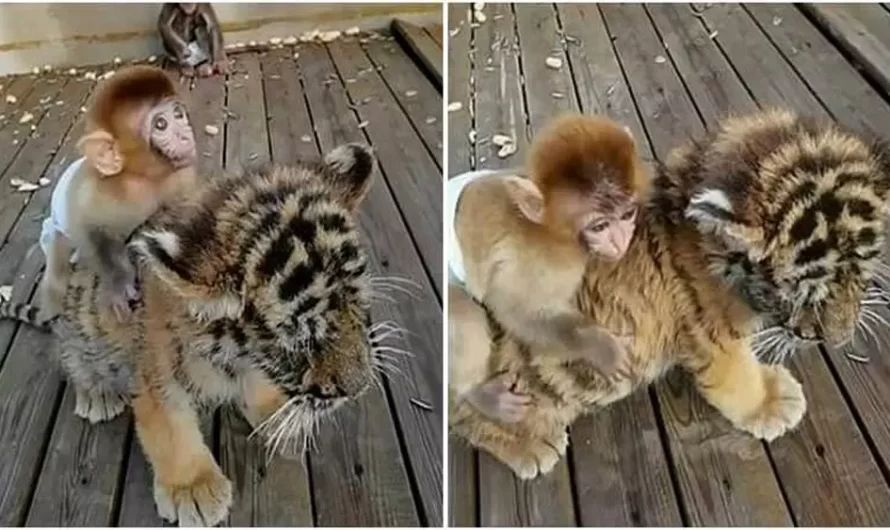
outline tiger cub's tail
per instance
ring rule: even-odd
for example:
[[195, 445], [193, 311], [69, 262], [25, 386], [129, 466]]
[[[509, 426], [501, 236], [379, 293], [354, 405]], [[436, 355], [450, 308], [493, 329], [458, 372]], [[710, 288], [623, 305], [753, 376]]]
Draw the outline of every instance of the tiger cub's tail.
[[5, 319], [14, 320], [34, 327], [46, 331], [51, 331], [53, 318], [48, 318], [42, 315], [40, 309], [36, 306], [28, 304], [14, 303], [0, 299], [0, 319]]

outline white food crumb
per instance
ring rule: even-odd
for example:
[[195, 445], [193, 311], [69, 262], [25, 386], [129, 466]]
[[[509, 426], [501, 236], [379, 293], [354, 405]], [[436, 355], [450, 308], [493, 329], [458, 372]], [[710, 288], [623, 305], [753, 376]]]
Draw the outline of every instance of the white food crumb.
[[207, 134], [214, 136], [218, 134], [219, 132], [219, 128], [213, 125], [206, 125], [204, 129]]
[[545, 64], [549, 67], [553, 69], [557, 69], [561, 68], [562, 64], [562, 59], [555, 57], [547, 57], [545, 60]]
[[312, 141], [312, 139], [310, 135], [304, 135], [302, 136], [301, 137], [301, 141], [305, 142], [303, 143], [308, 143]]
[[5, 300], [11, 300], [12, 291], [13, 287], [12, 285], [2, 285], [0, 288], [0, 299]]
[[514, 143], [510, 143], [501, 147], [501, 148], [498, 152], [498, 156], [501, 158], [505, 158], [513, 154], [517, 151], [517, 147]]
[[17, 98], [13, 95], [9, 94], [11, 95], [7, 95], [5, 99], [7, 103], [11, 104], [15, 104], [17, 102]]
[[10, 185], [14, 187], [18, 187], [24, 184], [26, 182], [25, 181], [19, 178], [11, 178], [9, 182]]
[[24, 112], [18, 122], [22, 124], [30, 122], [34, 117], [33, 113], [28, 112]]
[[513, 138], [505, 135], [496, 134], [492, 138], [492, 143], [500, 147], [510, 144], [514, 142]]
[[477, 23], [484, 23], [487, 19], [486, 15], [480, 10], [475, 10], [474, 13], [474, 19], [475, 19]]
[[347, 36], [354, 36], [359, 34], [360, 32], [360, 28], [356, 26], [353, 26], [344, 31]]
[[462, 103], [460, 102], [451, 102], [447, 107], [448, 112], [459, 111], [462, 107]]
[[273, 45], [277, 45], [281, 44], [283, 39], [279, 37], [274, 37], [269, 39], [269, 43]]
[[29, 182], [26, 182], [17, 187], [17, 191], [22, 192], [31, 192], [39, 189], [41, 187], [37, 185]]
[[425, 121], [427, 124], [431, 124], [436, 122], [437, 120], [437, 118], [433, 116], [429, 117], [427, 117]]
[[369, 123], [368, 121], [364, 121], [358, 124], [359, 129], [360, 128], [366, 128]]
[[659, 55], [655, 57], [655, 63], [658, 64], [662, 64], [666, 62], [666, 58], [664, 56], [660, 55]]
[[38, 180], [38, 184], [43, 187], [47, 186], [51, 184], [51, 180], [49, 178], [43, 177]]
[[117, 65], [121, 64], [122, 60], [120, 57], [115, 57], [114, 60], [114, 64]]
[[405, 92], [405, 96], [408, 97], [412, 97], [418, 94], [416, 90], [409, 90]]
[[325, 32], [320, 35], [320, 39], [324, 42], [330, 42], [340, 37], [341, 31], [333, 31]]
[[283, 40], [283, 43], [287, 45], [293, 45], [297, 43], [298, 41], [297, 37], [293, 36], [289, 36]]
[[773, 18], [772, 23], [775, 26], [779, 26], [783, 21], [784, 20], [780, 17], [777, 16]]

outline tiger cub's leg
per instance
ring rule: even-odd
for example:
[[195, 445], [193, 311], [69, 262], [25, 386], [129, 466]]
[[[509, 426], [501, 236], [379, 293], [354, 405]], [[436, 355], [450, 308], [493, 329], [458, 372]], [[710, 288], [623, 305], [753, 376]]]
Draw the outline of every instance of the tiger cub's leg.
[[100, 346], [92, 344], [82, 345], [77, 339], [63, 340], [59, 344], [59, 355], [62, 366], [75, 390], [75, 415], [88, 421], [93, 424], [114, 419], [123, 412], [129, 402], [128, 383], [131, 371], [124, 363], [119, 362], [111, 352], [101, 355], [91, 354], [90, 350], [101, 350]]
[[724, 343], [719, 350], [712, 346], [706, 359], [687, 363], [687, 367], [694, 373], [699, 390], [706, 399], [737, 427], [767, 441], [774, 439], [797, 426], [806, 411], [806, 400], [801, 386], [786, 368], [780, 365], [770, 365], [759, 363], [747, 344], [741, 341]]
[[136, 430], [144, 452], [154, 471], [154, 496], [159, 515], [170, 521], [178, 521], [180, 526], [211, 526], [220, 523], [228, 514], [232, 501], [232, 485], [222, 472], [203, 440], [199, 425], [199, 418], [184, 397], [182, 404], [171, 404], [171, 397], [158, 395], [151, 389], [142, 389], [133, 401]]
[[255, 370], [250, 370], [243, 377], [241, 381], [241, 398], [240, 409], [245, 418], [255, 430], [259, 427], [286, 403], [287, 398], [264, 374]]
[[[483, 418], [474, 409], [471, 413], [465, 410], [456, 412], [462, 419], [452, 424], [450, 430], [451, 434], [463, 438], [473, 446], [484, 450], [509, 467], [519, 478], [528, 480], [550, 472], [565, 453], [568, 445], [568, 435], [565, 426], [556, 426], [543, 436], [537, 435], [531, 430], [523, 429], [522, 425], [503, 426]], [[457, 408], [470, 407], [465, 402]]]

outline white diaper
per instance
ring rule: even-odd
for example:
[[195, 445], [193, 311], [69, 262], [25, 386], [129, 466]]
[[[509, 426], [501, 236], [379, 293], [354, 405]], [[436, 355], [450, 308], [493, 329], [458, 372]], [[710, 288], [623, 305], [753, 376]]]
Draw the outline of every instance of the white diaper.
[[446, 184], [444, 209], [445, 217], [448, 268], [449, 272], [449, 282], [463, 286], [465, 281], [465, 272], [461, 250], [456, 235], [454, 224], [459, 197], [466, 185], [478, 178], [488, 176], [499, 172], [495, 170], [478, 170], [464, 173], [448, 180]]
[[[60, 234], [68, 236], [69, 232], [67, 228], [70, 221], [68, 215], [68, 191], [73, 178], [83, 164], [84, 158], [79, 158], [69, 165], [56, 183], [52, 193], [50, 208], [50, 215], [43, 221], [39, 243], [46, 257], [48, 253], [49, 244]], [[72, 254], [71, 262], [76, 261], [76, 254]]]

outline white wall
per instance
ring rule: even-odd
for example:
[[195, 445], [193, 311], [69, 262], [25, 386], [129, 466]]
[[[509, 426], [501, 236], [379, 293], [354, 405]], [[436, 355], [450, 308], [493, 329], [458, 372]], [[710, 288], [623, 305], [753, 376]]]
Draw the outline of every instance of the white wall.
[[[18, 4], [0, 3], [0, 74], [26, 72], [37, 66], [48, 64], [57, 67], [94, 64], [111, 61], [116, 57], [127, 59], [162, 54], [156, 28], [160, 4], [135, 4], [45, 3]], [[378, 4], [236, 3], [216, 3], [214, 7], [223, 29], [226, 42], [261, 40], [299, 34], [317, 28], [323, 30], [343, 30], [354, 25], [364, 29], [385, 28], [394, 17], [418, 23], [441, 22], [441, 4], [382, 3]]]

